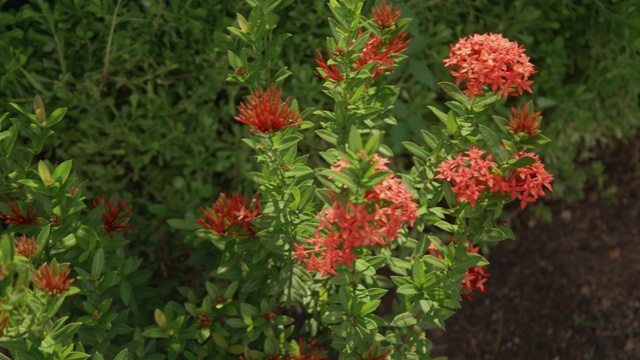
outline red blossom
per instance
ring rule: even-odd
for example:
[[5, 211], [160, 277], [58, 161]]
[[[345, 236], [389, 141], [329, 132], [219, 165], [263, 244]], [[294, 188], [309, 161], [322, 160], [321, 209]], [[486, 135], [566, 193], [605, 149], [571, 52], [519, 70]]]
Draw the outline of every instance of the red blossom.
[[368, 350], [367, 353], [362, 356], [357, 356], [355, 357], [359, 360], [388, 360], [387, 356], [390, 352], [392, 350], [388, 349], [379, 354], [378, 353], [380, 350], [378, 346], [377, 345], [374, 347], [370, 345]]
[[457, 201], [468, 200], [473, 208], [485, 189], [491, 189], [496, 179], [491, 172], [491, 168], [497, 166], [496, 162], [491, 161], [493, 155], [489, 155], [484, 159], [481, 158], [487, 151], [477, 149], [477, 145], [468, 151], [458, 154], [456, 158], [452, 160], [446, 160], [441, 163], [440, 167], [435, 169], [441, 173], [434, 178], [446, 180], [453, 183], [452, 189], [457, 195]]
[[521, 168], [512, 169], [506, 179], [494, 182], [491, 192], [500, 192], [501, 194], [510, 193], [512, 199], [518, 198], [521, 202], [521, 208], [525, 208], [527, 203], [535, 202], [540, 197], [546, 197], [544, 187], [553, 192], [551, 184], [553, 180], [553, 176], [546, 171], [544, 165], [536, 154], [524, 150], [514, 156], [516, 160], [525, 157], [529, 157], [535, 160], [535, 163]]
[[14, 249], [16, 254], [23, 256], [30, 260], [34, 257], [37, 252], [37, 244], [33, 236], [29, 237], [22, 235], [20, 240], [16, 240], [14, 244]]
[[103, 235], [108, 234], [111, 236], [115, 233], [121, 232], [126, 228], [130, 228], [130, 223], [128, 223], [128, 219], [133, 209], [131, 207], [125, 211], [127, 203], [123, 201], [119, 203], [118, 207], [116, 208], [112, 200], [110, 200], [106, 197], [102, 197], [98, 195], [92, 204], [96, 207], [100, 205], [104, 205], [102, 216], [103, 225], [100, 227], [106, 231]]
[[539, 121], [538, 121], [541, 115], [541, 110], [530, 115], [530, 109], [527, 103], [525, 103], [522, 109], [511, 107], [512, 115], [509, 122], [509, 132], [515, 134], [522, 133], [526, 133], [529, 137], [533, 137], [537, 134], [540, 125]]
[[[360, 204], [349, 202], [342, 204], [335, 200], [330, 208], [323, 209], [318, 215], [319, 224], [313, 238], [307, 239], [307, 244], [294, 244], [295, 250], [291, 257], [297, 258], [299, 264], [303, 262], [307, 265], [307, 271], [319, 271], [323, 277], [329, 274], [336, 274], [335, 268], [342, 263], [350, 267], [357, 257], [353, 251], [357, 248], [379, 245], [385, 246], [395, 239], [405, 223], [413, 225], [414, 220], [418, 218], [416, 213], [418, 206], [412, 200], [412, 195], [401, 181], [394, 174], [390, 174], [372, 189], [365, 192], [365, 202]], [[375, 155], [372, 160], [372, 164], [376, 163], [375, 171], [390, 171], [386, 166], [388, 160]], [[343, 168], [349, 167], [349, 162], [342, 158], [330, 168], [340, 173]], [[306, 247], [311, 244], [311, 248]]]
[[11, 212], [13, 216], [8, 215], [0, 212], [0, 219], [4, 220], [5, 224], [10, 225], [17, 225], [30, 226], [38, 224], [38, 212], [36, 211], [31, 212], [31, 205], [26, 205], [26, 209], [23, 213], [18, 203], [10, 202], [9, 201], [8, 205]]
[[372, 7], [372, 13], [374, 20], [380, 29], [386, 29], [394, 26], [396, 22], [401, 15], [402, 14], [397, 4], [394, 10], [393, 3], [386, 4], [385, 0], [382, 0], [378, 7]]
[[340, 72], [336, 64], [327, 65], [327, 61], [328, 61], [332, 60], [329, 54], [326, 62], [320, 51], [316, 50], [316, 53], [319, 59], [315, 60], [316, 64], [321, 68], [321, 71], [315, 71], [315, 74], [326, 81], [331, 81], [340, 82], [344, 80], [344, 78]]
[[74, 279], [67, 279], [71, 271], [65, 263], [59, 269], [59, 265], [55, 260], [48, 265], [44, 264], [40, 265], [39, 271], [32, 270], [32, 275], [37, 288], [47, 291], [49, 295], [57, 295], [58, 297], [69, 289], [70, 284], [76, 280]]
[[319, 348], [316, 350], [314, 350], [315, 345], [317, 344], [318, 340], [317, 338], [312, 341], [306, 349], [304, 348], [303, 343], [303, 339], [299, 337], [299, 353], [297, 354], [293, 351], [289, 352], [291, 356], [287, 356], [284, 360], [324, 360], [328, 359], [328, 356], [322, 354], [324, 353], [324, 348]]
[[456, 79], [456, 86], [464, 80], [467, 88], [463, 90], [471, 99], [476, 95], [483, 95], [483, 85], [489, 86], [493, 92], [504, 97], [521, 95], [524, 90], [531, 92], [530, 86], [534, 82], [527, 79], [536, 72], [525, 53], [524, 46], [518, 46], [517, 42], [511, 42], [500, 34], [476, 34], [461, 39], [454, 45], [450, 45], [451, 50], [448, 58], [443, 60], [446, 66], [454, 68], [451, 73]]
[[290, 96], [281, 104], [282, 92], [282, 88], [276, 91], [273, 83], [266, 92], [260, 88], [253, 92], [244, 104], [242, 102], [238, 108], [239, 115], [234, 117], [234, 119], [252, 127], [251, 132], [255, 132], [263, 134], [267, 134], [291, 127], [299, 126], [302, 121], [301, 114], [297, 111], [289, 108]]
[[385, 44], [381, 37], [375, 34], [371, 34], [360, 56], [356, 61], [354, 68], [352, 70], [353, 73], [366, 65], [372, 63], [376, 64], [370, 76], [376, 78], [385, 73], [393, 72], [395, 68], [394, 63], [398, 55], [402, 54], [406, 49], [411, 40], [405, 40], [408, 32], [400, 32], [394, 39], [389, 38]]
[[254, 237], [256, 233], [256, 227], [251, 223], [260, 214], [261, 208], [259, 201], [259, 193], [252, 202], [249, 196], [244, 197], [239, 194], [233, 194], [230, 198], [225, 193], [221, 193], [217, 200], [207, 209], [201, 208], [200, 210], [206, 219], [197, 219], [196, 223], [213, 231], [220, 236], [225, 236], [232, 229], [237, 228], [237, 231], [233, 231], [231, 235], [243, 237]]

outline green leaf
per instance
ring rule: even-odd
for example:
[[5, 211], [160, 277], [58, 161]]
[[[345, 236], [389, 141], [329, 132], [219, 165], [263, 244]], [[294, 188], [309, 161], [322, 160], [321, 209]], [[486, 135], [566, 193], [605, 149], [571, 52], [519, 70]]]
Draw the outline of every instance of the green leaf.
[[366, 303], [361, 307], [359, 313], [358, 311], [358, 315], [363, 316], [365, 316], [373, 312], [377, 309], [381, 302], [381, 300], [374, 300]]
[[402, 142], [403, 146], [410, 152], [418, 158], [422, 160], [427, 161], [430, 157], [428, 153], [421, 147], [413, 142], [405, 141], [406, 142]]
[[414, 315], [408, 312], [404, 312], [396, 316], [390, 324], [390, 326], [401, 327], [406, 327], [411, 326], [417, 324], [417, 320], [415, 319]]
[[168, 322], [166, 317], [162, 310], [158, 308], [156, 308], [154, 312], [154, 319], [159, 328], [166, 333], [168, 333], [171, 329]]
[[449, 111], [445, 124], [447, 131], [450, 135], [455, 135], [456, 131], [457, 131], [458, 127], [457, 119], [453, 111]]
[[408, 285], [403, 285], [399, 287], [398, 286], [397, 293], [407, 295], [414, 295], [418, 294], [418, 292], [415, 286], [415, 285], [410, 284]]
[[118, 353], [114, 359], [115, 360], [128, 360], [129, 358], [128, 348], [127, 350], [126, 348], [119, 353]]
[[185, 230], [194, 230], [199, 229], [200, 226], [194, 221], [188, 221], [184, 219], [174, 218], [172, 219], [168, 219], [167, 221], [168, 225], [176, 229]]
[[63, 120], [63, 119], [66, 114], [67, 110], [66, 108], [60, 108], [55, 110], [54, 110], [47, 120], [43, 125], [47, 128], [48, 128], [52, 127], [58, 123]]
[[533, 164], [536, 163], [536, 159], [533, 158], [529, 156], [525, 156], [518, 159], [512, 159], [507, 162], [510, 168], [522, 168]]
[[228, 343], [223, 335], [214, 332], [212, 335], [212, 339], [213, 339], [215, 345], [222, 349], [226, 351], [229, 347]]
[[502, 147], [500, 139], [496, 133], [492, 130], [484, 125], [480, 124], [479, 127], [481, 134], [489, 149], [489, 153], [493, 153], [498, 163], [503, 163], [508, 157], [506, 150]]
[[382, 138], [384, 134], [384, 132], [378, 132], [371, 136], [370, 136], [365, 145], [365, 150], [367, 154], [371, 154], [376, 153], [382, 141]]
[[319, 171], [320, 172], [318, 173], [327, 177], [331, 179], [329, 180], [335, 181], [347, 186], [348, 188], [352, 189], [356, 189], [359, 187], [358, 186], [352, 179], [345, 175], [329, 169], [323, 169]]
[[105, 260], [105, 257], [103, 248], [99, 248], [94, 255], [94, 256], [91, 269], [91, 274], [94, 279], [98, 277], [102, 272]]
[[45, 186], [50, 187], [54, 182], [49, 167], [44, 161], [40, 160], [38, 163], [38, 173], [43, 182]]
[[439, 82], [438, 84], [443, 91], [452, 98], [468, 108], [469, 106], [468, 96], [462, 93], [458, 87], [452, 83], [446, 82]]
[[444, 125], [447, 121], [447, 115], [443, 112], [436, 108], [432, 106], [428, 106], [428, 107]]
[[142, 334], [142, 336], [152, 338], [165, 338], [169, 337], [169, 335], [161, 329], [157, 327], [152, 327], [152, 328], [145, 330]]
[[70, 174], [72, 167], [72, 160], [67, 160], [57, 166], [54, 170], [52, 176], [53, 180], [58, 181], [62, 184], [64, 184], [68, 178]]
[[338, 137], [337, 135], [330, 131], [325, 129], [320, 129], [315, 131], [318, 136], [324, 140], [335, 146], [336, 144], [337, 146]]
[[352, 126], [349, 132], [348, 137], [348, 142], [349, 150], [353, 151], [355, 153], [363, 148], [363, 143], [362, 139], [358, 130], [355, 126]]

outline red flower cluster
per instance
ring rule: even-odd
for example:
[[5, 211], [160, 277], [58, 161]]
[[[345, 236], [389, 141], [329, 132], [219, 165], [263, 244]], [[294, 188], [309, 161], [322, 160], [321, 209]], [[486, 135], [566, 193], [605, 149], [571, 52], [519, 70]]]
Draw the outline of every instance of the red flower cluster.
[[490, 86], [492, 91], [502, 96], [506, 99], [509, 95], [514, 96], [522, 94], [523, 90], [531, 92], [530, 85], [534, 82], [527, 79], [536, 72], [525, 53], [524, 46], [518, 46], [517, 42], [511, 42], [500, 34], [476, 34], [461, 39], [454, 45], [450, 45], [451, 48], [449, 58], [443, 60], [445, 65], [454, 69], [451, 73], [456, 79], [456, 86], [465, 79], [467, 89], [463, 90], [471, 99], [475, 95], [483, 95], [483, 85]]
[[[307, 239], [307, 243], [314, 247], [307, 249], [304, 244], [294, 244], [296, 250], [292, 257], [297, 258], [299, 263], [304, 262], [307, 266], [307, 271], [319, 271], [324, 277], [328, 274], [336, 274], [335, 268], [342, 263], [352, 267], [352, 262], [357, 256], [353, 253], [354, 249], [378, 244], [384, 246], [396, 238], [404, 223], [412, 224], [418, 217], [416, 213], [418, 206], [412, 200], [412, 195], [394, 174], [391, 174], [371, 190], [367, 190], [365, 194], [365, 202], [360, 204], [351, 203], [341, 204], [335, 200], [331, 208], [326, 208], [318, 214], [319, 224], [313, 238]], [[390, 170], [385, 166], [388, 160], [375, 155], [371, 163], [377, 163], [375, 171], [386, 171]], [[331, 168], [337, 172], [350, 165], [343, 159]]]
[[540, 125], [539, 121], [538, 121], [541, 115], [541, 110], [530, 115], [530, 109], [527, 103], [525, 103], [522, 109], [511, 107], [512, 115], [509, 122], [509, 132], [515, 134], [522, 133], [526, 133], [529, 137], [533, 137], [539, 132], [538, 130]]
[[380, 29], [386, 29], [394, 26], [396, 22], [401, 15], [401, 12], [397, 4], [394, 10], [393, 3], [386, 4], [385, 0], [383, 0], [378, 7], [372, 7], [372, 14], [375, 22]]
[[22, 235], [19, 241], [16, 239], [14, 246], [15, 253], [19, 255], [23, 256], [30, 260], [34, 257], [37, 252], [37, 244], [33, 236], [29, 237]]
[[112, 237], [112, 233], [120, 233], [122, 230], [131, 226], [127, 221], [133, 209], [131, 208], [125, 211], [127, 204], [126, 202], [122, 201], [116, 209], [113, 202], [106, 197], [97, 196], [93, 203], [95, 207], [102, 205], [104, 206], [102, 217], [103, 225], [100, 227], [106, 231], [103, 235], [108, 234]]
[[0, 211], [0, 219], [4, 220], [5, 224], [10, 225], [17, 225], [30, 226], [38, 224], [38, 212], [36, 211], [31, 212], [31, 205], [26, 205], [26, 211], [23, 213], [18, 203], [9, 202], [8, 205], [11, 212], [13, 216], [5, 214]]
[[67, 291], [71, 283], [75, 282], [75, 279], [67, 279], [71, 271], [65, 263], [59, 268], [57, 263], [55, 260], [48, 265], [43, 264], [39, 267], [39, 271], [32, 270], [32, 275], [36, 283], [37, 288], [47, 291], [50, 296], [56, 294], [59, 298], [61, 294]]
[[491, 168], [497, 166], [496, 162], [491, 161], [492, 155], [487, 156], [485, 160], [481, 157], [486, 151], [478, 149], [477, 145], [468, 151], [459, 154], [452, 160], [446, 160], [442, 162], [440, 167], [434, 170], [441, 172], [434, 178], [441, 179], [454, 183], [452, 189], [457, 195], [457, 201], [466, 200], [470, 202], [472, 207], [475, 207], [476, 201], [480, 198], [482, 190], [491, 189], [496, 178], [491, 172]]
[[[487, 288], [484, 286], [490, 274], [485, 272], [486, 266], [477, 266], [466, 269], [465, 278], [461, 281], [462, 289], [462, 293], [469, 300], [474, 300], [472, 295], [474, 291], [486, 292]], [[443, 259], [443, 257], [433, 243], [429, 245], [428, 250], [429, 254], [440, 259]], [[473, 245], [467, 242], [468, 245], [467, 252], [477, 254], [481, 248]]]
[[232, 236], [249, 237], [254, 237], [256, 233], [256, 229], [252, 222], [260, 213], [261, 209], [259, 201], [259, 195], [257, 193], [252, 205], [250, 196], [244, 197], [239, 194], [233, 194], [230, 199], [225, 193], [222, 193], [209, 209], [205, 210], [204, 207], [200, 209], [201, 213], [205, 215], [205, 219], [197, 219], [196, 223], [213, 231], [220, 236], [225, 236], [230, 229], [237, 227], [238, 230], [232, 232]]
[[[316, 50], [316, 54], [320, 58], [315, 60], [316, 64], [321, 68], [321, 71], [315, 71], [316, 75], [326, 81], [331, 81], [340, 82], [344, 80], [344, 78], [340, 72], [336, 64], [329, 65], [322, 55], [320, 51]], [[327, 55], [329, 61], [331, 59], [331, 55], [329, 53], [327, 48]]]
[[540, 160], [538, 155], [524, 150], [514, 156], [517, 160], [523, 157], [529, 157], [534, 159], [536, 163], [520, 168], [512, 169], [506, 179], [500, 179], [503, 181], [496, 181], [491, 190], [493, 192], [500, 192], [501, 194], [510, 193], [512, 199], [518, 198], [521, 203], [521, 208], [525, 208], [526, 204], [534, 202], [540, 197], [544, 197], [546, 195], [544, 191], [545, 187], [551, 191], [553, 190], [551, 184], [553, 180], [553, 176], [546, 171], [544, 165]]
[[378, 78], [381, 74], [392, 72], [396, 68], [392, 65], [397, 55], [403, 53], [411, 40], [404, 40], [408, 34], [407, 32], [401, 32], [393, 39], [388, 39], [386, 43], [377, 35], [371, 34], [360, 56], [356, 61], [355, 66], [351, 72], [355, 72], [365, 65], [372, 63], [376, 64], [370, 77]]
[[282, 93], [282, 88], [276, 91], [273, 83], [269, 88], [266, 92], [260, 88], [251, 94], [245, 103], [241, 103], [238, 109], [239, 115], [234, 117], [234, 119], [252, 127], [251, 132], [255, 132], [263, 134], [267, 134], [291, 127], [299, 126], [302, 122], [301, 113], [289, 108], [290, 97], [287, 98], [284, 103], [281, 103]]
[[511, 169], [506, 179], [500, 174], [491, 172], [491, 168], [498, 165], [491, 160], [492, 155], [488, 155], [484, 160], [481, 156], [486, 152], [475, 147], [468, 151], [457, 155], [456, 159], [443, 161], [439, 168], [434, 169], [440, 172], [436, 177], [453, 183], [452, 189], [457, 195], [457, 201], [468, 200], [473, 208], [485, 189], [491, 192], [510, 193], [512, 199], [518, 198], [521, 202], [521, 208], [525, 207], [528, 202], [535, 202], [538, 198], [546, 195], [543, 188], [553, 190], [551, 184], [553, 176], [548, 173], [537, 155], [523, 151], [515, 155], [515, 160], [524, 157], [532, 157], [536, 163], [520, 168]]

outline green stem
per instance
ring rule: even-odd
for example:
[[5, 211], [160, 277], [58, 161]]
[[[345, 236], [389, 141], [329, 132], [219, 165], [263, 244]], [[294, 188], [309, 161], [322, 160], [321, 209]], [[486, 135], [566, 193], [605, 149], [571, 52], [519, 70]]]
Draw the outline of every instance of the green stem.
[[44, 3], [40, 0], [39, 4], [42, 9], [45, 16], [47, 20], [48, 25], [53, 37], [56, 47], [57, 53], [61, 68], [63, 74], [67, 72], [65, 58], [64, 60], [63, 44], [60, 43], [55, 27], [54, 19], [52, 14], [45, 7]]

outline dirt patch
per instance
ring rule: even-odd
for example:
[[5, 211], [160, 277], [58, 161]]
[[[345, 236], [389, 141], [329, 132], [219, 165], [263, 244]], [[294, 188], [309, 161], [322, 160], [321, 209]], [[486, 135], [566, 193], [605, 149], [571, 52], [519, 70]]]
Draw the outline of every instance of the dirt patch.
[[611, 177], [610, 182], [618, 187], [617, 203], [613, 204], [611, 199], [601, 199], [593, 193], [584, 201], [569, 205], [558, 203], [549, 204], [555, 221], [551, 224], [538, 223], [528, 227], [531, 217], [525, 213], [514, 227], [517, 237], [517, 241], [505, 241], [492, 250], [488, 293], [476, 295], [473, 302], [465, 302], [464, 307], [447, 322], [447, 332], [433, 331], [430, 336], [434, 343], [433, 356], [446, 355], [451, 360], [502, 359], [640, 359], [640, 178], [637, 173], [640, 138], [613, 147], [598, 154]]

